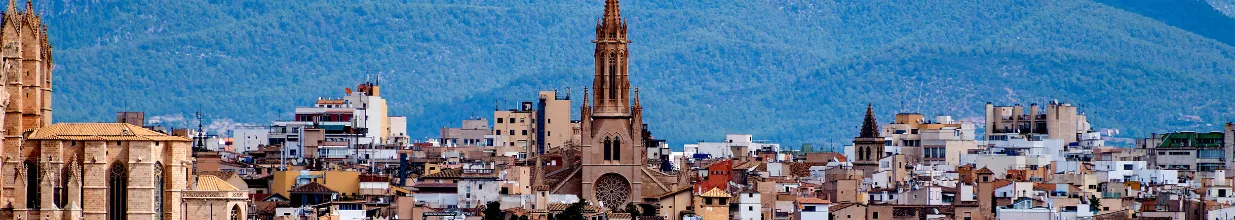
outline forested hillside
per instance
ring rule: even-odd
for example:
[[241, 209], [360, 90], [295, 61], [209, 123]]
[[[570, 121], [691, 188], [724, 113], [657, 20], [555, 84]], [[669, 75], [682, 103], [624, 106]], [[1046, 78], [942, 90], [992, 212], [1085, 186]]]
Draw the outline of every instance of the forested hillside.
[[[1215, 0], [1168, 4], [1175, 1], [1058, 0], [910, 1], [770, 0], [728, 1], [672, 0], [627, 0], [621, 6], [631, 28], [632, 82], [641, 88], [643, 105], [654, 134], [675, 144], [723, 137], [723, 133], [747, 133], [784, 144], [842, 142], [855, 135], [866, 103], [874, 103], [882, 123], [899, 111], [977, 117], [986, 101], [1001, 104], [1062, 101], [1080, 104], [1096, 127], [1122, 130], [1121, 136], [1130, 137], [1171, 130], [1209, 130], [1235, 118], [1235, 101], [1228, 97], [1235, 84], [1235, 50], [1230, 18], [1215, 9]], [[345, 88], [380, 75], [392, 114], [410, 116], [409, 128], [415, 138], [435, 136], [439, 127], [454, 126], [467, 116], [490, 116], [496, 102], [504, 109], [535, 98], [535, 90], [571, 88], [577, 98], [590, 83], [593, 28], [602, 11], [601, 0], [423, 0], [336, 1], [332, 0], [70, 0], [36, 2], [45, 12], [56, 54], [55, 121], [112, 121], [112, 111], [146, 111], [150, 115], [187, 115], [200, 110], [214, 120], [261, 124], [289, 118], [294, 106], [310, 105], [317, 96], [339, 96]]]

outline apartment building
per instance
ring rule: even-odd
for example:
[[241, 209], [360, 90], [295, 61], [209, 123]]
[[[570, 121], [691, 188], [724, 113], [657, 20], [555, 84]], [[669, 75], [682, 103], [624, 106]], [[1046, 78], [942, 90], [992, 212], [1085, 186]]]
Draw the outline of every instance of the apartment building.
[[980, 149], [975, 140], [975, 125], [971, 123], [953, 120], [951, 116], [937, 116], [932, 120], [926, 120], [924, 115], [915, 113], [901, 113], [896, 115], [893, 123], [884, 125], [881, 132], [883, 137], [888, 140], [893, 148], [899, 148], [899, 152], [905, 155], [909, 162], [926, 164], [931, 165], [950, 164], [954, 165], [959, 164], [959, 156], [975, 149]]
[[1227, 155], [1231, 151], [1229, 145], [1225, 143], [1227, 135], [1222, 132], [1208, 132], [1202, 133], [1187, 131], [1162, 134], [1151, 134], [1150, 138], [1137, 139], [1137, 148], [1147, 149], [1147, 156], [1151, 166], [1161, 169], [1205, 172], [1225, 169], [1228, 162]]
[[1078, 106], [1054, 101], [1043, 107], [1036, 104], [1031, 104], [1028, 109], [1018, 104], [1011, 106], [996, 106], [990, 103], [985, 104], [985, 127], [988, 140], [995, 140], [995, 135], [1012, 133], [1025, 135], [1036, 134], [1047, 135], [1047, 139], [1055, 139], [1064, 140], [1065, 144], [1079, 141], [1079, 134], [1088, 133], [1091, 129], [1085, 114], [1079, 113]]

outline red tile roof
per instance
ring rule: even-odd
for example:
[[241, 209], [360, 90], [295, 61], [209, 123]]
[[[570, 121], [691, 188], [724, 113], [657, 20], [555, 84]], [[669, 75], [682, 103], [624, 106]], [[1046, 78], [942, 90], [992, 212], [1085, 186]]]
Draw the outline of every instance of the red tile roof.
[[338, 192], [316, 182], [311, 182], [307, 184], [292, 189], [288, 192], [295, 193], [336, 193]]

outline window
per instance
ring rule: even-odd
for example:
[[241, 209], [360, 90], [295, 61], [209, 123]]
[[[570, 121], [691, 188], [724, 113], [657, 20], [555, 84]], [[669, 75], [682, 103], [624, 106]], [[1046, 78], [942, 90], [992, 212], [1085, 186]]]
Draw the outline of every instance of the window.
[[604, 150], [603, 152], [603, 156], [604, 160], [611, 160], [612, 156], [611, 155], [612, 143], [610, 139], [606, 138], [603, 143]]
[[127, 220], [127, 206], [127, 171], [125, 167], [121, 162], [114, 162], [108, 173], [109, 173], [107, 196], [108, 201], [107, 204], [107, 214], [109, 220]]
[[27, 180], [26, 195], [26, 202], [28, 208], [36, 210], [40, 208], [41, 200], [41, 194], [39, 185], [41, 176], [40, 173], [39, 166], [32, 161], [25, 161], [26, 169]]
[[528, 135], [528, 131], [526, 130], [522, 130], [522, 135]]
[[616, 55], [612, 53], [610, 55], [609, 62], [608, 67], [609, 65], [608, 77], [609, 75], [608, 84], [608, 91], [609, 99], [617, 99], [617, 76], [618, 72], [617, 68]]
[[244, 213], [241, 212], [239, 205], [234, 205], [230, 212], [231, 218], [233, 220], [241, 220], [243, 216]]
[[816, 211], [816, 207], [814, 206], [803, 206], [803, 212], [812, 212]]
[[496, 123], [503, 123], [503, 118], [497, 118], [496, 121]]
[[755, 207], [751, 206], [748, 206], [748, 211], [753, 211], [753, 208]]
[[873, 212], [872, 215], [872, 219], [878, 219], [879, 217], [879, 213], [877, 212]]
[[165, 187], [164, 182], [164, 170], [160, 162], [155, 164], [154, 179], [154, 187], [156, 191], [154, 196], [155, 214], [155, 220], [163, 220], [165, 215], [164, 210]]
[[495, 130], [496, 134], [495, 132], [495, 135], [501, 135], [502, 131], [501, 133], [501, 130]]
[[615, 139], [613, 143], [613, 160], [621, 160], [621, 144], [620, 139]]
[[1123, 170], [1131, 170], [1133, 169], [1133, 165], [1131, 164], [1124, 164], [1123, 166]]

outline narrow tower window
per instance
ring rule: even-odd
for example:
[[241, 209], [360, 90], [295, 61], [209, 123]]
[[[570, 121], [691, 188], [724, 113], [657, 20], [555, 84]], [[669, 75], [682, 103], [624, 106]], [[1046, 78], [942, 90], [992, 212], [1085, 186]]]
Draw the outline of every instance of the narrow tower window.
[[618, 139], [614, 141], [613, 154], [613, 160], [620, 160], [621, 156], [621, 144], [620, 139]]
[[611, 155], [612, 143], [610, 139], [606, 138], [603, 144], [604, 145], [603, 158], [605, 160], [611, 160]]
[[617, 75], [618, 74], [617, 69], [616, 55], [611, 53], [608, 66], [609, 66], [609, 72], [608, 87], [609, 99], [617, 100], [617, 93], [616, 89]]
[[27, 178], [26, 193], [27, 207], [31, 209], [37, 210], [41, 208], [40, 206], [41, 201], [40, 200], [41, 196], [39, 183], [41, 182], [39, 177], [41, 177], [39, 168], [37, 164], [31, 161], [26, 161], [26, 170]]

